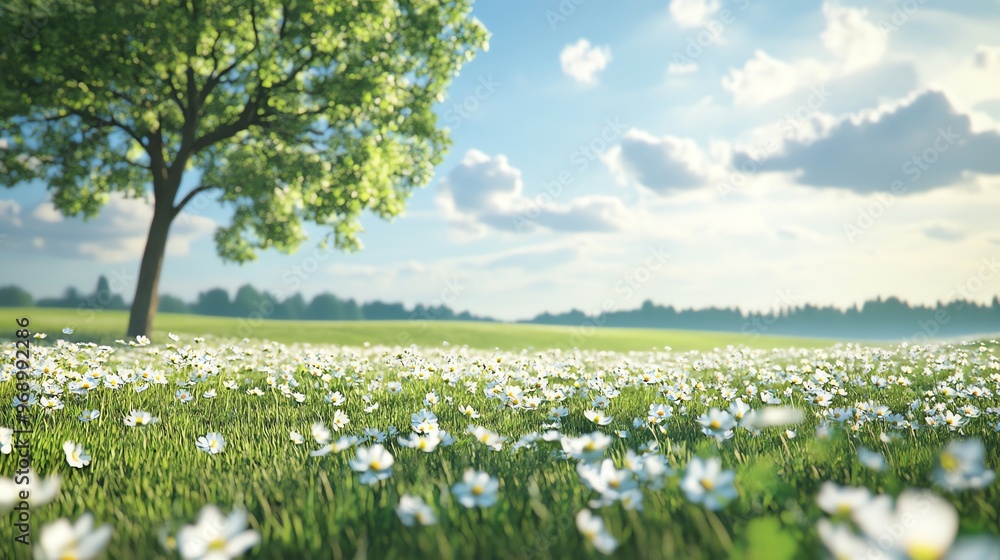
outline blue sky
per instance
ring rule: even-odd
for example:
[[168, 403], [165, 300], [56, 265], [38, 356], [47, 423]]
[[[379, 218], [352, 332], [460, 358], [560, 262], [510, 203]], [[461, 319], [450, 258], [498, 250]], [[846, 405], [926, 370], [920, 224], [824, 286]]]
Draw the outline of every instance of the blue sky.
[[[628, 309], [647, 299], [680, 307], [729, 306], [762, 310], [803, 303], [850, 305], [881, 294], [926, 303], [962, 297], [988, 302], [1000, 289], [1000, 220], [1000, 39], [1000, 4], [984, 1], [765, 2], [758, 0], [693, 0], [608, 2], [596, 0], [480, 0], [473, 11], [492, 33], [489, 49], [466, 66], [439, 108], [442, 125], [452, 128], [453, 147], [428, 186], [413, 195], [406, 214], [390, 224], [367, 215], [363, 252], [314, 256], [315, 239], [291, 256], [267, 252], [249, 266], [225, 265], [215, 255], [211, 232], [228, 214], [210, 200], [174, 226], [160, 290], [190, 300], [209, 286], [234, 289], [247, 282], [276, 293], [329, 291], [363, 301], [444, 302], [456, 309], [508, 319], [527, 318], [543, 311]], [[61, 219], [48, 205], [43, 184], [0, 192], [0, 250], [19, 265], [0, 269], [0, 284], [20, 283], [39, 296], [58, 295], [68, 284], [90, 291], [100, 273], [112, 276], [130, 300], [150, 213], [141, 203], [114, 199], [96, 220]]]

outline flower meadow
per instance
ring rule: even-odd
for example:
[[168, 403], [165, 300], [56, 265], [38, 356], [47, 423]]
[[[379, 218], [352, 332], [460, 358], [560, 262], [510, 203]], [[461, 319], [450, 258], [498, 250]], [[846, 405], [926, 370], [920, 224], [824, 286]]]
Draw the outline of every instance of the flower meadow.
[[[143, 338], [110, 346], [41, 339], [32, 347], [29, 400], [18, 401], [14, 346], [5, 346], [0, 397], [10, 412], [0, 418], [0, 509], [8, 519], [0, 527], [0, 557], [37, 559], [168, 558], [219, 560], [233, 558], [823, 558], [988, 560], [1000, 558], [1000, 494], [994, 471], [1000, 463], [1000, 362], [994, 342], [876, 347], [843, 344], [824, 349], [752, 349], [732, 346], [708, 352], [486, 351], [455, 347], [315, 346], [171, 337], [160, 345]], [[30, 447], [31, 545], [16, 543], [15, 508], [23, 489], [14, 479], [21, 439]], [[13, 432], [16, 409], [32, 420], [32, 432], [24, 436]]]

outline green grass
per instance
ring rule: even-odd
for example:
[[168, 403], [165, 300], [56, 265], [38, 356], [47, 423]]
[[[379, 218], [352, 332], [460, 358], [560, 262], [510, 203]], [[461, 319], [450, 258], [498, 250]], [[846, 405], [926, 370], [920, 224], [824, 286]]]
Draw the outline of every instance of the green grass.
[[[168, 332], [193, 336], [263, 340], [290, 343], [357, 345], [364, 344], [438, 346], [445, 342], [455, 346], [467, 345], [472, 348], [512, 350], [558, 348], [569, 349], [575, 348], [614, 351], [645, 351], [666, 346], [678, 351], [722, 349], [728, 345], [743, 345], [756, 348], [812, 348], [830, 346], [834, 341], [814, 338], [754, 335], [701, 331], [607, 328], [580, 328], [542, 325], [436, 321], [298, 321], [266, 320], [253, 323], [246, 319], [160, 313], [155, 317], [153, 337], [154, 342], [164, 342]], [[124, 337], [128, 319], [126, 312], [41, 308], [0, 308], [0, 314], [10, 317], [10, 328], [0, 331], [0, 338], [13, 336], [14, 317], [29, 317], [34, 331], [60, 336], [64, 327], [74, 328], [71, 340], [109, 343]]]

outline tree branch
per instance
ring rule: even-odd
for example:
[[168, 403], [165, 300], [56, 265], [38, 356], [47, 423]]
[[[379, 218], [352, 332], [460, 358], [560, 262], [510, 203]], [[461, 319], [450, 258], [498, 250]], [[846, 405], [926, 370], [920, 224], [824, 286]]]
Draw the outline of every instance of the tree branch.
[[173, 207], [172, 212], [172, 216], [176, 216], [194, 197], [201, 193], [209, 190], [222, 188], [215, 185], [203, 185], [196, 188], [186, 195], [180, 202], [180, 203]]

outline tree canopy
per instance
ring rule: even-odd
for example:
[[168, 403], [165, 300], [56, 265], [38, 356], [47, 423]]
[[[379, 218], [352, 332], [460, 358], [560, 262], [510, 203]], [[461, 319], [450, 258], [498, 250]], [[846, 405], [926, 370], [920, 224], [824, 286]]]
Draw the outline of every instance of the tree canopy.
[[[412, 189], [426, 185], [449, 143], [446, 129], [438, 129], [434, 107], [461, 66], [487, 45], [488, 32], [470, 13], [472, 0], [145, 0], [141, 1], [11, 0], [0, 7], [0, 77], [0, 185], [13, 186], [37, 179], [48, 185], [55, 206], [66, 215], [95, 216], [113, 191], [153, 200], [154, 215], [140, 273], [134, 306], [156, 311], [156, 289], [169, 225], [198, 193], [214, 190], [233, 215], [215, 234], [218, 253], [225, 260], [241, 263], [255, 259], [258, 250], [272, 248], [291, 253], [305, 240], [304, 221], [327, 226], [336, 248], [359, 249], [360, 216], [366, 209], [387, 220], [401, 212]], [[151, 315], [143, 325], [130, 325], [130, 334], [150, 329]]]

